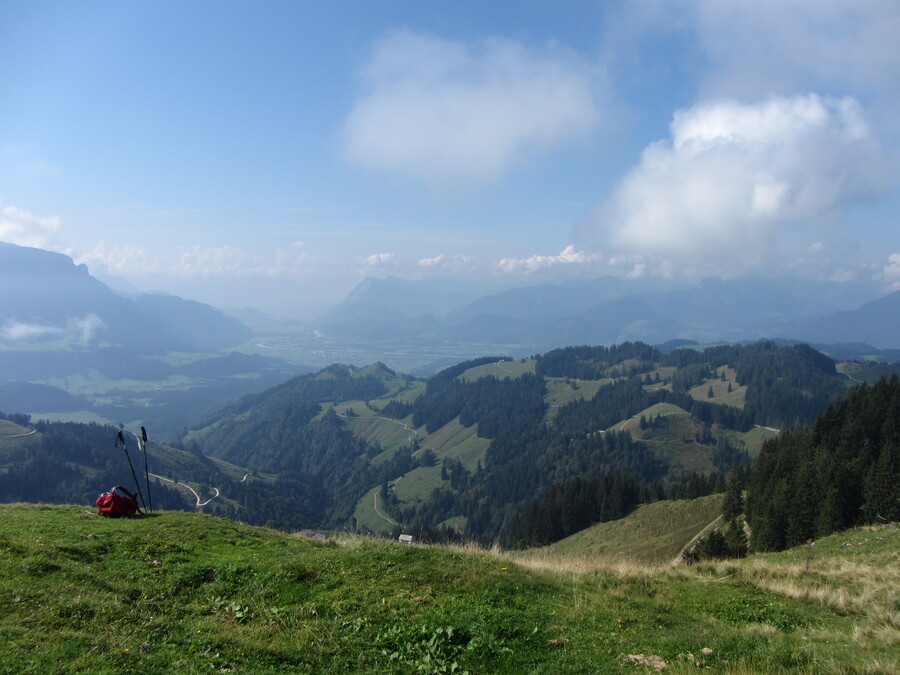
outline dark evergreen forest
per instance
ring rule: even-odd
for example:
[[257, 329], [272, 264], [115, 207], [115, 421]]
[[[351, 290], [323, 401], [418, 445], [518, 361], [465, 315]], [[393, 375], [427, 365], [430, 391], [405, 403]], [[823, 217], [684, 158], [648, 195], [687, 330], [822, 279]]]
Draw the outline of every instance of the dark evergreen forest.
[[900, 521], [900, 381], [895, 374], [870, 386], [865, 384], [852, 388], [845, 398], [831, 406], [817, 421], [766, 443], [752, 472], [748, 487], [747, 514], [753, 533], [753, 548], [760, 551], [784, 549], [855, 525]]

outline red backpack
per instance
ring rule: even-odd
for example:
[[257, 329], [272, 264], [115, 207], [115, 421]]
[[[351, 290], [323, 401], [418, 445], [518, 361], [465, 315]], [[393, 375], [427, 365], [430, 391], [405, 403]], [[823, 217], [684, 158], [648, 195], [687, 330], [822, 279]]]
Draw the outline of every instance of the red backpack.
[[121, 486], [116, 486], [109, 491], [99, 495], [95, 502], [98, 508], [99, 515], [111, 517], [129, 516], [133, 516], [140, 511], [135, 495]]

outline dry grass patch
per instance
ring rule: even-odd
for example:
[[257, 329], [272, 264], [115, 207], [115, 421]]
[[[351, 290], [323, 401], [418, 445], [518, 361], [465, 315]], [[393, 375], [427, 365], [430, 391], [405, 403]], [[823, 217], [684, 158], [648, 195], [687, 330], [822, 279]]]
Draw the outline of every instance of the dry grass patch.
[[499, 554], [502, 558], [524, 569], [544, 573], [548, 573], [567, 578], [576, 578], [600, 573], [611, 576], [619, 580], [632, 580], [656, 576], [662, 572], [664, 565], [645, 563], [633, 560], [603, 556], [565, 556], [542, 548], [521, 552], [507, 552]]

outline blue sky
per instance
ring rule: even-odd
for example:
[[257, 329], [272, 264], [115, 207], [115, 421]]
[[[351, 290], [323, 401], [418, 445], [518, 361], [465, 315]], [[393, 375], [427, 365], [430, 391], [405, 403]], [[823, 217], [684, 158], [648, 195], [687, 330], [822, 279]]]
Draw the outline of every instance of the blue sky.
[[0, 240], [65, 252], [98, 274], [224, 306], [248, 305], [282, 310], [337, 301], [365, 276], [452, 277], [485, 289], [607, 274], [678, 281], [755, 272], [869, 286], [877, 293], [900, 288], [900, 115], [900, 5], [894, 0], [516, 2], [61, 2], [6, 0], [0, 14]]

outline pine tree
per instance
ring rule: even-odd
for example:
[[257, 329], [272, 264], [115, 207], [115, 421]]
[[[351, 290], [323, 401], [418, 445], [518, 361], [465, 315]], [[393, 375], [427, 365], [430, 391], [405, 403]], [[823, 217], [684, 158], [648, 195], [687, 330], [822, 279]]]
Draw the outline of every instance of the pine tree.
[[726, 485], [726, 490], [722, 508], [723, 517], [727, 520], [732, 520], [739, 516], [744, 510], [743, 490], [744, 484], [744, 472], [741, 466], [736, 466], [730, 473]]

